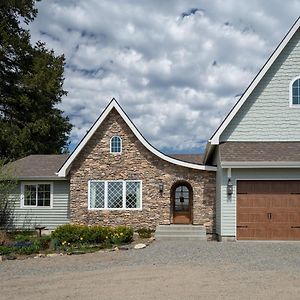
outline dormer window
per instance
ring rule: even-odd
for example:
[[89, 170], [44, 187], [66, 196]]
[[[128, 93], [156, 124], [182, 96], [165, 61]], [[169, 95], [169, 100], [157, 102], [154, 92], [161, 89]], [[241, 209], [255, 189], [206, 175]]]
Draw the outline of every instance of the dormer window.
[[113, 136], [110, 141], [110, 151], [111, 153], [120, 154], [122, 151], [122, 139], [118, 136]]
[[300, 77], [298, 77], [292, 81], [290, 87], [290, 96], [291, 106], [299, 106], [300, 108]]

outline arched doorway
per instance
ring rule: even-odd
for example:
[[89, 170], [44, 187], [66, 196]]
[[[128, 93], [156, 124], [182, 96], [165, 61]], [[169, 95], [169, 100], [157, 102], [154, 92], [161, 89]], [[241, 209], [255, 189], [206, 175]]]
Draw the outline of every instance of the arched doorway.
[[171, 189], [171, 204], [173, 217], [172, 219], [174, 224], [191, 224], [192, 222], [192, 216], [193, 194], [192, 187], [188, 182], [184, 181], [181, 181], [174, 183]]

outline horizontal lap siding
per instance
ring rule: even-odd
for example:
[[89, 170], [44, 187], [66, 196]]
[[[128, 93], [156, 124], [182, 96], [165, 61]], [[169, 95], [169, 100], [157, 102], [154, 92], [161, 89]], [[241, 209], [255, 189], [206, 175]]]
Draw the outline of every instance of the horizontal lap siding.
[[273, 64], [244, 104], [240, 110], [226, 128], [221, 136], [221, 141], [300, 141], [300, 130], [294, 130], [299, 127], [300, 109], [294, 108], [290, 108], [289, 95], [289, 84], [294, 78], [300, 75], [300, 31], [297, 32]]
[[221, 210], [222, 214], [221, 223], [221, 236], [235, 236], [236, 232], [236, 181], [244, 179], [261, 180], [267, 179], [272, 180], [283, 180], [281, 179], [290, 180], [300, 180], [300, 169], [232, 169], [231, 178], [233, 185], [233, 194], [230, 196], [227, 195], [227, 169], [223, 169], [222, 175], [221, 200]]
[[19, 228], [26, 227], [32, 227], [36, 224], [46, 226], [46, 228], [51, 230], [56, 228], [58, 226], [69, 222], [69, 181], [53, 181], [53, 208], [48, 208], [24, 209], [20, 208], [20, 197], [21, 183], [18, 187], [15, 196], [15, 203], [16, 207], [15, 212], [15, 226]]

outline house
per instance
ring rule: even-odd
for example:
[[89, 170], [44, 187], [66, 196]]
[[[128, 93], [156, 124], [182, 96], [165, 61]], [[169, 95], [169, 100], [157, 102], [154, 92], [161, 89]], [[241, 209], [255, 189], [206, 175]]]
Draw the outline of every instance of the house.
[[114, 98], [70, 155], [32, 155], [21, 159], [11, 164], [20, 181], [16, 193], [16, 224], [20, 226], [25, 223], [40, 224], [52, 229], [61, 224], [67, 223], [113, 225], [130, 225], [136, 228], [144, 226], [154, 228], [160, 224], [197, 224], [205, 226], [207, 234], [217, 234], [219, 240], [300, 240], [300, 51], [300, 19], [298, 19], [208, 142], [203, 158], [198, 155], [165, 155], [151, 145], [141, 134]]

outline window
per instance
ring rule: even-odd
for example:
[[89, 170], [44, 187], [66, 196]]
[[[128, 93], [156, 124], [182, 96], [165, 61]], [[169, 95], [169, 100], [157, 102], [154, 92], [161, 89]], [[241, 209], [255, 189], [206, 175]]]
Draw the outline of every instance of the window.
[[89, 209], [96, 209], [123, 210], [121, 209], [136, 210], [141, 209], [142, 205], [141, 201], [142, 199], [142, 187], [141, 189], [142, 181], [104, 181], [90, 180], [89, 183]]
[[291, 82], [290, 89], [290, 98], [291, 104], [292, 106], [296, 105], [300, 105], [300, 78], [296, 78]]
[[21, 194], [21, 201], [22, 199], [21, 206], [24, 207], [51, 207], [52, 203], [52, 184], [50, 183], [23, 183], [21, 189], [22, 189]]
[[120, 137], [119, 136], [115, 136], [111, 138], [110, 143], [110, 152], [113, 153], [121, 153], [122, 151], [122, 141]]

